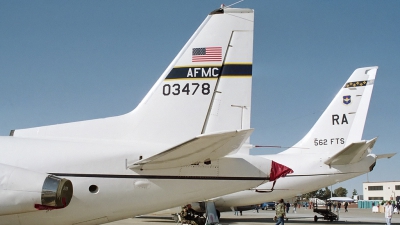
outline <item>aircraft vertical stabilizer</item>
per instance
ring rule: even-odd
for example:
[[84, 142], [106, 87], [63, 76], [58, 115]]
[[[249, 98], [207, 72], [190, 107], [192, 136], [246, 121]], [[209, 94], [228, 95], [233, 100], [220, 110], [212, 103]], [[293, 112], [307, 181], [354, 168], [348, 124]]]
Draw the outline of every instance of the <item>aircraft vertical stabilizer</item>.
[[376, 74], [378, 67], [367, 67], [356, 69], [336, 95], [333, 100], [306, 136], [291, 148], [281, 153], [288, 153], [301, 151], [314, 152], [319, 152], [323, 151], [329, 154], [335, 154], [349, 145], [355, 142], [360, 142], [362, 137], [364, 127], [368, 110]]
[[163, 143], [169, 146], [183, 142], [200, 134], [224, 130], [249, 129], [251, 80], [253, 33], [254, 13], [252, 9], [224, 8], [211, 12], [181, 50], [138, 106], [131, 112], [121, 116], [26, 129], [16, 130], [12, 136], [19, 137], [63, 139], [87, 139], [120, 140], [124, 141], [139, 140], [145, 142], [152, 142]]

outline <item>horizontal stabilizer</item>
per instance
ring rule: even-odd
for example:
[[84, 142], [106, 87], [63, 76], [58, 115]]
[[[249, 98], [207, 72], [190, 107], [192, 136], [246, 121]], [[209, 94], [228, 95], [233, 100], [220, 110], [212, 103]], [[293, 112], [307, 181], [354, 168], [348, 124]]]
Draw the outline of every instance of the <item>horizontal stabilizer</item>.
[[368, 141], [366, 141], [356, 142], [349, 145], [339, 152], [324, 162], [325, 164], [330, 165], [343, 165], [350, 164], [358, 162], [362, 159], [369, 154], [375, 143], [377, 139], [378, 138], [375, 138]]
[[377, 160], [378, 159], [388, 158], [388, 159], [394, 156], [395, 155], [397, 154], [395, 153], [387, 153], [389, 154], [385, 154], [375, 155], [377, 156]]
[[253, 129], [247, 129], [238, 131], [222, 132], [211, 134], [200, 135], [192, 139], [165, 151], [145, 159], [136, 162], [129, 166], [130, 169], [161, 169], [172, 168], [194, 164], [197, 164], [217, 159], [222, 157], [242, 146], [245, 141], [253, 131]]

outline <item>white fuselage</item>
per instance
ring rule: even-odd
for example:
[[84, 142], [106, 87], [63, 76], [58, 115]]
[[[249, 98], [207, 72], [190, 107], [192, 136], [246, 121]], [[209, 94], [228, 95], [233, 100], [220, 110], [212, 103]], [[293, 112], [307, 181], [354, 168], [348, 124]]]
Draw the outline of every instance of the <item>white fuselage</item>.
[[[38, 172], [52, 174], [56, 176], [69, 179], [73, 185], [73, 197], [69, 205], [65, 208], [48, 211], [44, 210], [35, 210], [31, 212], [0, 216], [0, 224], [16, 224], [23, 225], [42, 224], [99, 224], [126, 218], [180, 205], [193, 201], [210, 198], [258, 186], [266, 181], [268, 172], [262, 169], [269, 161], [260, 157], [248, 156], [234, 157], [225, 157], [215, 161], [208, 165], [202, 164], [162, 170], [135, 171], [127, 169], [126, 165], [133, 161], [137, 161], [142, 152], [157, 152], [161, 146], [145, 143], [124, 143], [106, 142], [45, 140], [8, 137], [0, 137], [0, 163]], [[95, 185], [99, 188], [93, 193], [88, 189], [91, 185]]]
[[277, 181], [272, 192], [272, 182], [263, 184], [252, 190], [248, 190], [235, 193], [216, 198], [215, 201], [216, 208], [222, 211], [227, 211], [231, 210], [231, 207], [253, 205], [271, 201], [277, 201], [282, 198], [283, 199], [290, 198], [326, 187], [342, 181], [350, 179], [366, 173], [370, 172], [370, 168], [376, 161], [375, 156], [371, 154], [364, 158], [364, 159], [357, 163], [347, 165], [330, 167], [324, 163], [324, 156], [319, 157], [315, 154], [277, 154], [275, 155], [265, 155], [261, 157], [273, 160], [277, 162], [288, 166], [293, 169], [294, 173], [287, 175], [287, 177], [282, 178]]

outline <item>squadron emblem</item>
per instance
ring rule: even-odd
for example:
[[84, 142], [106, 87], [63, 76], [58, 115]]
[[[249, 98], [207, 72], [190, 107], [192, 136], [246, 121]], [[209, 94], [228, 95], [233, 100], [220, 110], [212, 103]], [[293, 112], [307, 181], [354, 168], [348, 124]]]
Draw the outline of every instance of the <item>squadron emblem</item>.
[[345, 95], [347, 96], [343, 96], [343, 103], [347, 105], [351, 103], [351, 96], [349, 95]]

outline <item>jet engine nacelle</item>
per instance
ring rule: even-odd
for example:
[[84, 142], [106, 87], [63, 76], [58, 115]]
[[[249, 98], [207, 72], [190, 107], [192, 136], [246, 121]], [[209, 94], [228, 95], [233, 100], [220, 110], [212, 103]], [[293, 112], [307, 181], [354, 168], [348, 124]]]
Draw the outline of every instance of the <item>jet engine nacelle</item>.
[[39, 210], [48, 210], [64, 208], [70, 203], [73, 193], [73, 187], [71, 181], [66, 179], [56, 177], [48, 174], [36, 172], [21, 168], [3, 164], [0, 164], [0, 215], [5, 215], [29, 212]]

